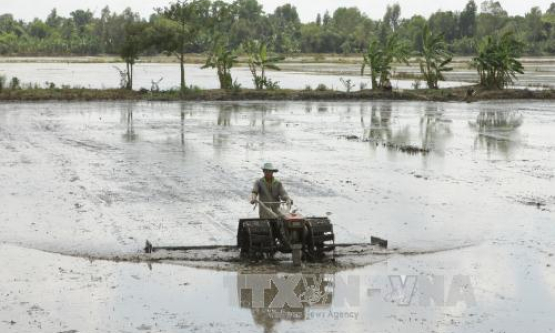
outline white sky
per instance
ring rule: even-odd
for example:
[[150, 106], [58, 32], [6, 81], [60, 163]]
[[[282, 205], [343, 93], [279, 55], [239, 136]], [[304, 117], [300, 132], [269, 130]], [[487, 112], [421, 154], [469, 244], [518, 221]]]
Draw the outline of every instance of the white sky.
[[[468, 1], [461, 0], [438, 1], [434, 0], [310, 0], [259, 0], [264, 6], [265, 12], [271, 12], [278, 6], [289, 2], [296, 6], [303, 22], [313, 21], [318, 13], [323, 13], [328, 10], [332, 13], [338, 7], [356, 6], [373, 19], [382, 18], [387, 5], [397, 2], [401, 5], [403, 17], [409, 17], [415, 14], [427, 16], [440, 9], [458, 11], [462, 10]], [[139, 12], [143, 17], [147, 17], [153, 12], [153, 8], [166, 6], [170, 0], [51, 0], [47, 1], [41, 0], [0, 0], [0, 14], [11, 13], [18, 19], [29, 21], [36, 17], [45, 19], [52, 8], [57, 8], [60, 15], [66, 16], [72, 11], [78, 9], [89, 9], [98, 15], [103, 7], [108, 5], [112, 11], [120, 12], [127, 7], [131, 7], [135, 12]], [[499, 0], [504, 8], [512, 15], [523, 15], [534, 6], [539, 6], [544, 12], [554, 0]], [[475, 0], [479, 7], [482, 0]]]

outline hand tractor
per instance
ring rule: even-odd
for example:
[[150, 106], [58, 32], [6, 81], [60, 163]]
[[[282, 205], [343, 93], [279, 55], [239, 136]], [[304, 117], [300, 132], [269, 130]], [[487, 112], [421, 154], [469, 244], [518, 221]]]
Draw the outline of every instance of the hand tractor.
[[[275, 203], [264, 203], [257, 201], [261, 208], [272, 218], [268, 219], [240, 219], [237, 234], [237, 245], [243, 258], [253, 259], [272, 258], [276, 252], [291, 253], [294, 265], [300, 265], [302, 260], [311, 261], [317, 261], [323, 258], [326, 253], [332, 253], [332, 260], [334, 259], [335, 241], [335, 236], [333, 232], [333, 226], [327, 217], [306, 217], [291, 211], [291, 206], [283, 202]], [[281, 206], [277, 213], [268, 208], [265, 204], [280, 204]]]
[[[335, 247], [346, 247], [365, 245], [376, 246], [387, 249], [388, 241], [375, 237], [371, 237], [371, 244], [335, 244], [335, 237], [332, 223], [328, 217], [306, 217], [291, 210], [291, 206], [283, 202], [273, 203], [263, 203], [258, 201], [257, 203], [267, 214], [270, 218], [254, 218], [240, 219], [238, 225], [236, 246], [173, 246], [155, 247], [147, 240], [145, 248], [145, 253], [151, 253], [159, 251], [181, 251], [185, 252], [199, 250], [228, 250], [238, 249], [241, 259], [252, 260], [272, 259], [276, 253], [291, 253], [293, 264], [299, 266], [303, 261], [312, 262], [320, 262], [327, 258], [335, 260]], [[277, 214], [266, 205], [276, 205], [280, 205]]]

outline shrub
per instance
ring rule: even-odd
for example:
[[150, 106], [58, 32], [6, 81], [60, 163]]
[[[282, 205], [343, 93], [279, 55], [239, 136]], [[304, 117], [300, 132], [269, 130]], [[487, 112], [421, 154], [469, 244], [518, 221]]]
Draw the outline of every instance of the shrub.
[[9, 89], [14, 90], [22, 89], [21, 88], [21, 84], [19, 78], [15, 77], [13, 77], [9, 85]]
[[235, 79], [232, 85], [232, 92], [237, 93], [241, 91], [242, 87], [242, 85], [236, 80], [238, 79]]
[[328, 89], [328, 87], [324, 84], [322, 83], [318, 85], [315, 90], [318, 91], [327, 91]]

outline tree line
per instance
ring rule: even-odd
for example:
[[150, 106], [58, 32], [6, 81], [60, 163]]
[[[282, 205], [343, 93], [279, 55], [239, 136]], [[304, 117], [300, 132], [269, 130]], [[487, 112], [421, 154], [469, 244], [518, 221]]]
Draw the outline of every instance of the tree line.
[[[417, 15], [410, 18], [401, 18], [401, 8], [398, 4], [389, 6], [383, 18], [374, 21], [355, 7], [340, 7], [332, 13], [327, 12], [318, 15], [313, 22], [301, 23], [297, 10], [290, 3], [277, 7], [273, 13], [265, 14], [258, 0], [236, 0], [232, 3], [206, 0], [182, 1], [183, 4], [198, 2], [200, 26], [195, 28], [199, 36], [198, 41], [187, 46], [190, 52], [206, 52], [209, 48], [206, 33], [215, 32], [225, 33], [231, 47], [236, 48], [247, 40], [259, 40], [270, 41], [274, 52], [281, 53], [359, 53], [367, 48], [372, 37], [378, 38], [383, 42], [394, 31], [403, 39], [409, 41], [413, 49], [421, 51], [423, 47], [422, 42], [423, 27], [426, 22], [433, 33], [443, 32], [450, 52], [459, 55], [470, 55], [475, 53], [474, 45], [476, 40], [480, 40], [490, 35], [502, 35], [509, 31], [526, 44], [524, 52], [531, 55], [555, 54], [555, 1], [544, 11], [538, 7], [533, 7], [523, 16], [509, 16], [499, 1], [487, 0], [478, 5], [472, 0], [460, 11], [438, 11], [427, 18]], [[38, 18], [30, 22], [19, 21], [10, 14], [0, 15], [0, 54], [43, 55], [79, 55], [118, 54], [125, 37], [125, 29], [127, 25], [138, 22], [156, 25], [170, 6], [156, 9], [150, 17], [143, 18], [129, 8], [120, 13], [114, 13], [107, 6], [96, 16], [89, 10], [75, 10], [67, 17], [60, 17], [54, 8], [44, 21]], [[219, 22], [217, 27], [212, 26], [201, 18], [208, 18]], [[195, 18], [190, 17], [187, 26], [191, 29]], [[156, 53], [154, 45], [147, 52]]]
[[[454, 54], [476, 56], [472, 63], [477, 69], [483, 85], [504, 86], [514, 74], [522, 71], [516, 58], [520, 53], [535, 54], [555, 53], [555, 2], [544, 12], [536, 6], [523, 16], [509, 16], [498, 1], [488, 0], [481, 3], [479, 8], [475, 1], [470, 0], [461, 11], [439, 11], [426, 18], [418, 15], [405, 19], [401, 18], [401, 7], [397, 4], [388, 6], [384, 18], [374, 21], [356, 7], [340, 7], [332, 13], [319, 14], [313, 22], [301, 23], [296, 8], [290, 4], [277, 7], [273, 13], [265, 14], [258, 0], [236, 0], [231, 3], [218, 0], [178, 0], [156, 10], [146, 19], [129, 8], [118, 14], [105, 7], [97, 17], [89, 10], [75, 10], [67, 17], [60, 17], [54, 8], [45, 20], [37, 19], [27, 23], [6, 14], [0, 16], [0, 55], [80, 55], [119, 54], [128, 66], [122, 73], [128, 88], [132, 88], [133, 65], [140, 55], [152, 55], [162, 53], [176, 57], [180, 64], [182, 90], [186, 87], [184, 65], [186, 53], [208, 53], [204, 68], [215, 68], [222, 88], [231, 89], [233, 85], [230, 70], [237, 62], [238, 54], [246, 55], [256, 89], [272, 89], [278, 85], [266, 76], [267, 69], [279, 69], [276, 64], [282, 58], [277, 54], [306, 53], [364, 53], [362, 73], [369, 67], [373, 88], [387, 87], [392, 61], [406, 62], [409, 57], [418, 54], [422, 73], [429, 88], [437, 88], [437, 81], [442, 79]], [[509, 69], [501, 74], [497, 70], [501, 66]]]

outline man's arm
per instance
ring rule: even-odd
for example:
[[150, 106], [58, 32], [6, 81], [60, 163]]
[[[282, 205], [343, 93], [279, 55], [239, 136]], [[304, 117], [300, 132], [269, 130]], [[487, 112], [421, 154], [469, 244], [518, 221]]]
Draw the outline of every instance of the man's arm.
[[255, 204], [257, 200], [259, 192], [259, 182], [257, 181], [255, 181], [251, 194], [251, 198], [250, 202], [251, 204]]
[[280, 199], [290, 204], [294, 203], [293, 202], [286, 191], [285, 190], [283, 185], [280, 181], [279, 183], [278, 192]]

